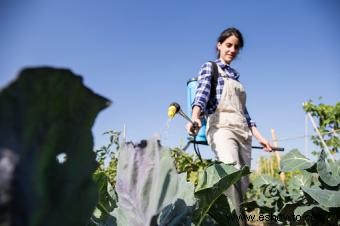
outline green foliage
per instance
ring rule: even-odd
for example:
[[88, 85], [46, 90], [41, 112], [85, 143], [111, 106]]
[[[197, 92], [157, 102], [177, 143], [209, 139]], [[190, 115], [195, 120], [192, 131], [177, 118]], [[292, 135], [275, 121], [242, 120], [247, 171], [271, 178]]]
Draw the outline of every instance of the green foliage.
[[[261, 213], [266, 214], [272, 214], [277, 216], [282, 215], [288, 216], [292, 215], [309, 216], [314, 216], [314, 221], [306, 219], [305, 223], [313, 225], [316, 219], [320, 219], [320, 213], [322, 213], [323, 219], [329, 225], [337, 225], [339, 216], [337, 214], [340, 210], [340, 191], [339, 170], [336, 164], [330, 164], [325, 157], [324, 151], [322, 151], [317, 162], [311, 161], [296, 150], [293, 150], [282, 157], [281, 168], [288, 170], [299, 170], [300, 174], [293, 177], [287, 182], [287, 186], [275, 179], [269, 176], [258, 177], [256, 181], [253, 182], [254, 186], [253, 190], [258, 190], [260, 195], [256, 200], [249, 201], [243, 205], [250, 211], [258, 207]], [[287, 220], [280, 223], [294, 223]]]
[[[108, 135], [109, 137], [109, 142], [107, 145], [103, 145], [100, 149], [96, 150], [96, 158], [99, 163], [99, 165], [94, 175], [104, 173], [107, 177], [108, 178], [108, 182], [113, 186], [115, 185], [115, 181], [117, 168], [117, 163], [118, 161], [116, 152], [119, 148], [119, 142], [120, 134], [122, 134], [118, 131], [114, 131], [110, 130], [106, 132], [105, 131], [103, 135]], [[109, 162], [108, 166], [104, 163]]]
[[216, 164], [216, 161], [212, 161], [211, 159], [202, 159], [202, 161], [198, 158], [185, 152], [179, 148], [172, 148], [174, 149], [170, 149], [171, 153], [171, 155], [174, 159], [175, 166], [179, 174], [180, 173], [186, 173], [187, 175], [187, 180], [191, 182], [195, 185], [197, 185], [198, 181], [198, 173], [200, 170], [204, 170], [215, 162]]
[[[295, 149], [291, 151], [282, 157], [280, 168], [283, 173], [292, 175], [287, 177], [285, 183], [278, 180], [278, 174], [273, 175], [270, 170], [257, 172], [252, 178], [253, 187], [248, 193], [248, 201], [244, 205], [248, 211], [259, 210], [261, 214], [271, 214], [277, 216], [301, 216], [303, 221], [297, 222], [292, 219], [282, 219], [274, 223], [289, 224], [298, 224], [318, 225], [320, 221], [325, 222], [325, 225], [338, 225], [340, 218], [339, 214], [340, 210], [340, 166], [339, 161], [329, 161], [322, 145], [319, 137], [313, 136], [312, 141], [321, 148], [317, 162], [312, 161]], [[333, 106], [323, 104], [315, 105], [310, 101], [304, 104], [304, 110], [319, 120], [319, 129], [327, 145], [334, 153], [338, 152], [339, 140], [338, 136], [340, 119], [340, 102]], [[261, 168], [266, 165], [267, 161], [261, 161]], [[261, 173], [266, 173], [266, 175], [261, 175]], [[309, 216], [309, 218], [302, 217]], [[310, 218], [314, 217], [314, 220]]]
[[115, 186], [116, 181], [115, 180], [117, 172], [117, 167], [118, 159], [115, 157], [111, 157], [113, 158], [109, 161], [109, 165], [108, 166], [104, 166], [104, 164], [102, 163], [99, 165], [94, 174], [95, 177], [98, 174], [104, 173], [107, 177], [108, 178], [108, 182], [113, 186]]
[[[293, 178], [297, 178], [301, 173], [297, 170], [293, 170], [288, 172], [281, 172], [280, 167], [279, 161], [277, 155], [273, 153], [273, 154], [267, 157], [262, 156], [259, 158], [256, 171], [252, 172], [250, 176], [250, 187], [246, 194], [246, 200], [257, 200], [261, 202], [263, 195], [263, 193], [259, 185], [264, 184], [266, 180], [269, 185], [279, 184], [278, 187], [282, 185], [286, 185], [286, 181], [288, 181]], [[258, 216], [260, 212], [258, 209], [248, 208], [248, 214], [255, 216], [254, 214]], [[272, 211], [273, 209], [271, 206], [270, 208]], [[261, 213], [264, 211], [261, 209]]]
[[99, 163], [103, 165], [104, 165], [104, 163], [105, 159], [109, 158], [110, 159], [115, 157], [113, 148], [115, 145], [115, 150], [118, 150], [119, 148], [119, 140], [121, 132], [120, 131], [116, 131], [110, 130], [108, 131], [103, 133], [103, 135], [109, 135], [109, 142], [107, 145], [103, 145], [100, 149], [96, 150], [95, 151], [97, 156], [96, 158]]
[[[92, 177], [96, 183], [98, 187], [98, 194], [99, 198], [98, 202], [90, 219], [88, 226], [103, 225], [116, 225], [116, 219], [110, 214], [117, 206], [117, 202], [118, 200], [116, 192], [114, 189], [116, 183], [117, 167], [118, 162], [117, 155], [117, 151], [120, 147], [119, 144], [120, 132], [118, 131], [109, 130], [109, 131], [102, 133], [109, 136], [109, 141], [107, 145], [103, 145], [99, 150], [95, 150], [97, 162], [98, 160], [99, 165]], [[107, 161], [109, 162], [108, 166], [104, 165]]]
[[[340, 145], [340, 139], [338, 135], [336, 135], [340, 130], [339, 125], [340, 127], [340, 102], [336, 103], [334, 106], [320, 103], [316, 106], [311, 100], [303, 104], [303, 108], [305, 111], [318, 119], [318, 129], [319, 129], [323, 139], [324, 139], [327, 146], [328, 146], [332, 153], [338, 153]], [[320, 140], [317, 136], [312, 136], [313, 143], [322, 148], [323, 150], [323, 146]]]

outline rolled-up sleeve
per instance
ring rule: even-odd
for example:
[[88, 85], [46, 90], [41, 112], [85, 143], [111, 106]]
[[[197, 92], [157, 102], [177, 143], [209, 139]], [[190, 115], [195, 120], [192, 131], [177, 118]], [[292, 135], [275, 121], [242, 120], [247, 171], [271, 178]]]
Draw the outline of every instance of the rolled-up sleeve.
[[198, 79], [198, 85], [195, 98], [192, 107], [196, 106], [200, 107], [203, 112], [205, 109], [210, 96], [211, 83], [211, 79], [212, 75], [211, 74], [211, 70], [212, 66], [210, 62], [206, 62], [208, 63], [203, 64], [200, 69]]

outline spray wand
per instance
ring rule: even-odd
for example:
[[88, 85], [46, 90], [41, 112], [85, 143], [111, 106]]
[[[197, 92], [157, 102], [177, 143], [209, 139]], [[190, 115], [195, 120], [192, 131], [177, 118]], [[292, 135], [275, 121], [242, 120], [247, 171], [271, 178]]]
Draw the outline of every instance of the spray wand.
[[[184, 118], [193, 124], [193, 128], [195, 129], [199, 127], [198, 126], [197, 122], [193, 122], [181, 109], [180, 105], [178, 103], [174, 102], [172, 103], [171, 103], [168, 109], [168, 117], [172, 119], [177, 113], [181, 115]], [[195, 147], [196, 141], [195, 142], [196, 136], [194, 136], [194, 148], [196, 153], [201, 160], [201, 156], [199, 152], [198, 147]], [[278, 147], [272, 147], [272, 150], [275, 151], [284, 151], [284, 148]], [[253, 149], [263, 149], [263, 147], [261, 146], [252, 146]]]
[[[194, 129], [198, 128], [198, 124], [197, 122], [193, 122], [181, 109], [180, 105], [178, 103], [174, 102], [169, 106], [168, 111], [168, 115], [171, 120], [177, 113], [181, 115], [184, 118], [193, 124], [193, 129]], [[194, 148], [195, 152], [200, 160], [201, 162], [202, 160], [199, 150], [198, 145], [196, 141], [196, 135], [194, 135]]]
[[193, 124], [193, 127], [196, 128], [198, 127], [198, 123], [197, 122], [193, 122], [181, 109], [180, 105], [178, 103], [174, 102], [171, 104], [170, 105], [168, 109], [168, 115], [171, 120], [177, 113], [181, 115], [184, 118]]

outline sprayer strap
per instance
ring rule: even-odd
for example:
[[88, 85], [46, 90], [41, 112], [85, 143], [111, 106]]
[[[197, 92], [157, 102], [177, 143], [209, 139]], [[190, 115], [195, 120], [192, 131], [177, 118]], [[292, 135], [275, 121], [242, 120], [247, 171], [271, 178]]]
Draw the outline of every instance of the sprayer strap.
[[212, 61], [208, 61], [212, 64], [211, 73], [211, 83], [210, 98], [208, 99], [212, 99], [211, 98], [216, 96], [216, 89], [219, 75], [218, 71], [218, 67], [216, 63], [217, 62]]

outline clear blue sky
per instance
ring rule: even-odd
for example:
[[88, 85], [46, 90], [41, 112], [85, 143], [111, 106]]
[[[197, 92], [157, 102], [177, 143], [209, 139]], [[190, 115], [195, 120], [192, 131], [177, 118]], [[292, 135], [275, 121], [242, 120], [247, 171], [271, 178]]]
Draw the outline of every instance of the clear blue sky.
[[[127, 130], [127, 139], [135, 141], [149, 138], [156, 134], [160, 135], [164, 145], [174, 147], [186, 142], [185, 121], [179, 117], [174, 118], [167, 130], [167, 106], [175, 100], [185, 109], [186, 103], [186, 81], [197, 74], [201, 64], [215, 57], [214, 49], [217, 36], [225, 28], [235, 26], [241, 30], [245, 39], [245, 46], [238, 58], [232, 65], [241, 73], [241, 82], [245, 85], [248, 95], [248, 110], [262, 132], [267, 138], [271, 138], [270, 129], [274, 128], [279, 139], [304, 135], [305, 125], [302, 103], [307, 100], [312, 99], [318, 102], [318, 97], [322, 95], [324, 103], [334, 104], [340, 100], [340, 2], [335, 0], [237, 1], [179, 1], [137, 1], [127, 0], [121, 1], [105, 0], [95, 1], [73, 0], [1, 0], [0, 5], [0, 86], [6, 86], [24, 66], [48, 66], [69, 68], [74, 72], [83, 76], [85, 84], [96, 92], [112, 100], [112, 106], [100, 113], [93, 128], [96, 148], [107, 143], [107, 138], [101, 134], [108, 129], [122, 130], [125, 123]], [[304, 139], [293, 139], [279, 142], [288, 150], [294, 148], [304, 149]], [[212, 157], [210, 151], [202, 148], [203, 156]], [[253, 155], [255, 160], [262, 152], [254, 150]], [[310, 122], [308, 130], [312, 133]], [[193, 153], [192, 147], [188, 151]]]

